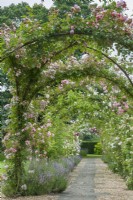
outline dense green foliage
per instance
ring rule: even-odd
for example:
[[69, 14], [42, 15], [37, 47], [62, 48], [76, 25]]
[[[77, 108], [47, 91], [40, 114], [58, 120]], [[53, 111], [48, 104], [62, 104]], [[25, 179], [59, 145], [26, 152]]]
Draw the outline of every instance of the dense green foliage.
[[81, 145], [81, 149], [86, 151], [88, 155], [89, 154], [94, 154], [94, 151], [95, 145], [98, 143], [94, 141], [83, 141]]
[[[59, 10], [59, 12], [60, 16], [67, 15], [65, 14], [69, 14], [71, 15], [70, 11], [73, 10], [74, 10], [74, 2], [73, 0], [54, 0], [54, 4]], [[77, 12], [77, 16], [79, 13], [82, 14], [83, 17], [87, 17], [89, 12], [91, 12], [89, 7], [91, 2], [94, 2], [91, 0], [81, 0], [83, 1], [77, 0], [75, 3], [76, 4], [79, 6], [79, 11], [81, 12]]]
[[114, 118], [112, 117], [108, 122], [108, 124], [105, 123], [105, 129], [102, 136], [103, 140], [104, 152], [104, 160], [108, 163], [110, 167], [113, 171], [118, 173], [124, 177], [128, 186], [129, 189], [133, 189], [133, 178], [132, 180], [133, 174], [132, 166], [133, 164], [133, 132], [132, 127], [133, 123], [132, 118], [133, 106], [131, 102], [130, 107], [130, 112], [126, 113], [118, 118]]
[[4, 129], [5, 129], [8, 123], [7, 119], [9, 108], [11, 106], [9, 106], [11, 95], [9, 91], [9, 83], [6, 76], [3, 74], [1, 70], [0, 71], [0, 153], [2, 149], [2, 145], [1, 141], [5, 133]]
[[94, 149], [94, 153], [97, 155], [102, 155], [103, 151], [102, 148], [102, 146], [101, 142], [99, 142], [95, 145]]
[[[33, 18], [40, 21], [44, 22], [48, 20], [47, 15], [48, 17], [48, 10], [41, 4], [34, 4], [33, 8], [29, 6], [28, 3], [23, 2], [16, 5], [14, 4], [9, 5], [11, 6], [5, 7], [0, 7], [0, 26], [3, 26], [3, 22], [4, 23], [11, 26], [11, 23], [14, 27], [14, 24], [17, 28], [21, 22], [22, 21], [26, 18], [29, 17], [32, 19]], [[7, 79], [7, 77], [5, 73], [4, 75], [0, 69], [0, 87], [4, 87], [5, 88], [4, 91], [1, 91], [0, 89], [0, 114], [1, 112], [0, 119], [0, 148], [2, 148], [1, 139], [3, 138], [5, 130], [4, 132], [4, 129], [6, 124], [6, 120], [8, 123], [7, 115], [8, 117], [8, 110], [7, 106], [4, 108], [5, 105], [9, 103], [12, 95], [10, 93], [8, 87], [9, 89], [9, 82]]]

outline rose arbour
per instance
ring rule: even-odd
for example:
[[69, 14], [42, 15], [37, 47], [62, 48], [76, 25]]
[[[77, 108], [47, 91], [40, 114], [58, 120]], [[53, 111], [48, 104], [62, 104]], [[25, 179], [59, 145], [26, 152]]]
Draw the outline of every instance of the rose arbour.
[[[126, 7], [126, 3], [123, 1], [118, 2], [110, 1], [110, 4], [105, 4], [101, 7], [94, 5], [90, 6], [88, 14], [84, 14], [84, 10], [77, 4], [73, 3], [69, 11], [61, 17], [57, 6], [50, 10], [47, 22], [43, 23], [32, 18], [24, 18], [22, 22], [17, 26], [13, 23], [10, 27], [5, 24], [1, 27], [2, 44], [1, 42], [1, 67], [8, 77], [12, 86], [12, 96], [10, 114], [9, 118], [10, 122], [7, 128], [7, 134], [4, 139], [4, 143], [6, 148], [5, 155], [10, 164], [6, 174], [8, 178], [5, 185], [4, 191], [9, 191], [10, 195], [15, 195], [22, 194], [22, 191], [27, 189], [23, 179], [25, 172], [25, 164], [29, 158], [35, 157], [37, 159], [50, 157], [54, 153], [52, 146], [61, 145], [62, 149], [66, 144], [67, 148], [63, 151], [67, 156], [73, 152], [73, 144], [76, 140], [71, 136], [65, 136], [66, 141], [59, 142], [56, 135], [48, 124], [54, 122], [41, 121], [41, 116], [33, 112], [32, 105], [39, 98], [39, 94], [43, 91], [44, 97], [40, 103], [41, 109], [45, 110], [50, 101], [50, 96], [46, 95], [55, 89], [62, 90], [66, 87], [72, 86], [81, 79], [86, 79], [90, 77], [97, 77], [97, 81], [104, 79], [110, 81], [116, 85], [132, 98], [132, 89], [133, 83], [129, 74], [132, 72], [130, 65], [128, 66], [126, 59], [127, 55], [130, 56], [133, 49], [132, 40], [132, 19], [122, 14]], [[67, 67], [64, 63], [68, 57], [75, 54], [76, 51], [85, 52], [90, 55], [95, 55], [90, 58], [89, 62], [82, 66], [83, 61], [78, 65], [74, 66], [75, 59], [72, 64]], [[128, 106], [124, 100], [118, 108], [113, 111], [116, 114], [120, 115], [125, 113]], [[120, 53], [122, 58], [113, 58], [109, 56], [110, 52], [115, 48], [119, 55]], [[99, 91], [90, 91], [90, 94], [97, 95]], [[58, 60], [60, 64], [55, 65]], [[106, 93], [106, 87], [103, 92]], [[97, 111], [94, 115], [97, 116]], [[54, 137], [56, 137], [56, 143]]]

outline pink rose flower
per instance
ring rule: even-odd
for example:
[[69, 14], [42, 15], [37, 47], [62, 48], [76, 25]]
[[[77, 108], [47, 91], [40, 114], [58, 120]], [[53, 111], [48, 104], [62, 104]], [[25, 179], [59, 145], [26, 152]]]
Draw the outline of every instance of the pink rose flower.
[[70, 34], [74, 34], [74, 30], [70, 30]]
[[126, 2], [122, 0], [118, 1], [117, 0], [116, 7], [120, 8], [118, 7], [126, 8], [127, 6]]
[[48, 131], [47, 134], [48, 138], [49, 137], [52, 135], [50, 131]]
[[25, 143], [28, 147], [30, 145], [30, 141], [28, 140], [26, 140]]

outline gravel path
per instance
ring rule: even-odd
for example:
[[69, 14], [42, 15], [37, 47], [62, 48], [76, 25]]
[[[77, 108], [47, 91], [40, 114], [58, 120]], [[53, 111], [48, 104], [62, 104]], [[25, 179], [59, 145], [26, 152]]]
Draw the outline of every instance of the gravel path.
[[88, 200], [88, 199], [92, 200], [96, 200], [96, 195], [94, 191], [94, 178], [96, 169], [95, 164], [95, 159], [83, 159], [80, 163], [76, 168], [72, 174], [71, 181], [68, 187], [65, 192], [64, 192], [60, 195], [59, 200]]
[[133, 191], [127, 190], [127, 188], [123, 180], [118, 175], [111, 172], [108, 168], [106, 164], [102, 162], [102, 160], [98, 158], [91, 158], [87, 159], [83, 159], [75, 169], [70, 175], [70, 180], [69, 185], [66, 190], [62, 193], [58, 195], [48, 195], [29, 197], [21, 197], [14, 199], [1, 197], [1, 199], [0, 200], [133, 200]]
[[110, 171], [105, 163], [103, 163], [101, 159], [96, 159], [95, 162], [96, 170], [95, 179], [94, 177], [95, 187], [95, 192], [97, 195], [97, 200], [133, 200], [133, 189], [132, 191], [127, 189], [127, 187], [123, 179], [117, 174], [115, 174]]

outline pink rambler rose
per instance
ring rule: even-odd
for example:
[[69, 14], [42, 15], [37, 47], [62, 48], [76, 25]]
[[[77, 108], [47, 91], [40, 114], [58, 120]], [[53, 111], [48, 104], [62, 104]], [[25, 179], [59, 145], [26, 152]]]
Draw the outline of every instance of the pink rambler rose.
[[122, 110], [122, 107], [119, 107], [118, 110], [117, 114], [120, 115], [124, 113], [125, 112], [123, 108]]
[[74, 34], [74, 30], [70, 30], [70, 34]]
[[127, 6], [126, 2], [122, 0], [118, 1], [117, 0], [116, 7], [120, 8], [118, 7], [126, 8]]
[[30, 141], [28, 140], [26, 140], [25, 143], [28, 147], [30, 145]]
[[97, 14], [96, 16], [96, 20], [100, 20], [103, 19], [104, 15], [102, 14]]
[[62, 79], [61, 84], [69, 84], [71, 82], [68, 80], [63, 80]]
[[77, 13], [81, 11], [80, 5], [79, 7], [76, 3], [72, 8], [71, 7], [72, 12]]
[[17, 151], [17, 149], [11, 147], [9, 150], [9, 152], [16, 153]]
[[48, 138], [49, 137], [52, 135], [50, 131], [48, 131], [47, 134]]

